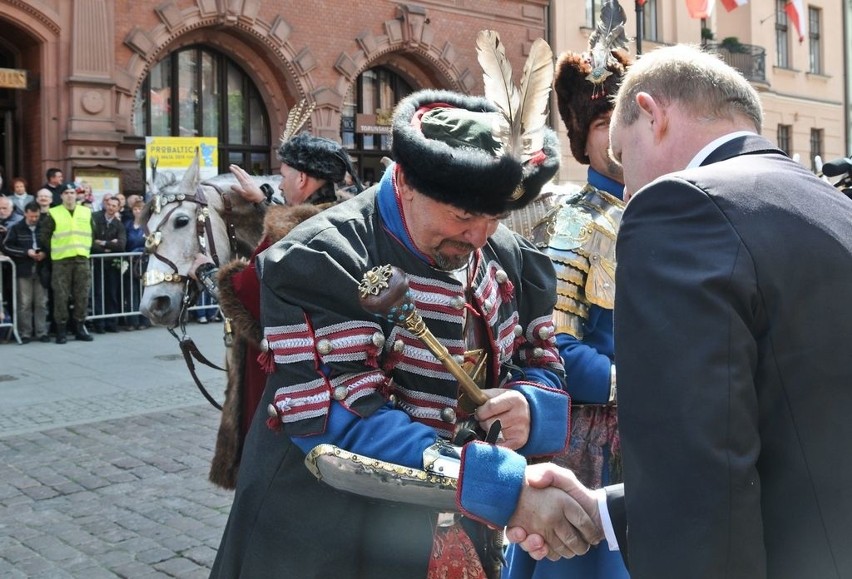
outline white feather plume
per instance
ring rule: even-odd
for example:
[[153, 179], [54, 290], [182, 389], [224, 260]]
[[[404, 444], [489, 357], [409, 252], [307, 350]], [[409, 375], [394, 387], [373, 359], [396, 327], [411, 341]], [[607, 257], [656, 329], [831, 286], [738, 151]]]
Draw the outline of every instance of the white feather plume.
[[482, 68], [485, 95], [500, 111], [500, 119], [495, 124], [494, 135], [503, 145], [504, 152], [525, 161], [542, 149], [544, 130], [547, 119], [546, 114], [554, 72], [553, 56], [550, 47], [542, 38], [534, 42], [523, 70], [520, 88], [514, 84], [512, 67], [505, 53], [505, 49], [498, 32], [491, 30], [479, 31], [477, 39], [477, 57]]

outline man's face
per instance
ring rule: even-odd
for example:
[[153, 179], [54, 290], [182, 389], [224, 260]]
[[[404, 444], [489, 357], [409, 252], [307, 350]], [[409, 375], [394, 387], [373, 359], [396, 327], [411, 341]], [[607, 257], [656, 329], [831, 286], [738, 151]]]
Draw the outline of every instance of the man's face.
[[62, 204], [68, 209], [73, 209], [76, 205], [77, 200], [76, 195], [75, 189], [64, 189], [61, 194]]
[[49, 207], [52, 202], [52, 194], [48, 191], [43, 191], [38, 193], [36, 197], [36, 202], [41, 206], [45, 206]]
[[49, 181], [50, 185], [54, 186], [58, 185], [63, 182], [64, 176], [61, 172], [57, 172], [51, 177]]
[[660, 154], [653, 145], [653, 132], [648, 125], [649, 120], [643, 115], [633, 123], [629, 125], [624, 125], [614, 118], [610, 129], [610, 144], [613, 159], [622, 166], [625, 187], [623, 200], [628, 201], [635, 193], [662, 173], [655, 173], [653, 156]]
[[39, 220], [40, 215], [40, 211], [35, 211], [25, 210], [25, 218], [27, 225], [33, 226], [37, 224]]
[[475, 250], [483, 247], [496, 230], [502, 216], [495, 216], [469, 213], [454, 206], [436, 201], [404, 185], [401, 192], [404, 215], [408, 231], [416, 247], [434, 260], [439, 268], [445, 270], [455, 270], [467, 265], [471, 255]]
[[104, 202], [104, 207], [105, 215], [111, 218], [115, 216], [119, 210], [119, 200], [113, 197], [109, 199]]
[[609, 154], [609, 137], [611, 110], [599, 115], [592, 120], [589, 127], [585, 151], [590, 160], [590, 166], [599, 173], [616, 181], [623, 183], [624, 176], [621, 166], [612, 159]]
[[0, 219], [5, 219], [9, 218], [13, 210], [12, 202], [7, 198], [3, 197], [0, 200]]
[[307, 191], [301, 184], [302, 179], [305, 177], [303, 173], [286, 164], [282, 163], [280, 167], [280, 171], [282, 178], [279, 184], [279, 188], [288, 206], [295, 206], [303, 203], [310, 195], [313, 191]]

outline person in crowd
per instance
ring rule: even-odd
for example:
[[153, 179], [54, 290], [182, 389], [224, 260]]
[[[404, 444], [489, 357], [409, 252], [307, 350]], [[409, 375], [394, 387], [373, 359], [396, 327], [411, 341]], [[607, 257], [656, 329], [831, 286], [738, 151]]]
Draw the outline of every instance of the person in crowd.
[[[615, 241], [624, 206], [622, 199], [624, 186], [622, 168], [609, 157], [609, 128], [613, 104], [609, 97], [615, 94], [629, 61], [627, 53], [607, 49], [611, 39], [596, 34], [596, 43], [604, 46], [602, 51], [592, 44], [585, 53], [567, 52], [558, 58], [554, 87], [559, 112], [568, 134], [572, 154], [579, 163], [588, 166], [586, 186], [577, 194], [565, 194], [533, 229], [531, 240], [551, 257], [557, 272], [557, 302], [554, 313], [557, 345], [565, 367], [567, 392], [571, 396], [570, 447], [553, 461], [571, 469], [590, 489], [621, 482], [621, 461], [617, 423], [615, 355], [613, 333], [613, 310], [615, 291]], [[508, 551], [505, 578], [513, 579], [626, 579], [628, 574], [619, 553], [595, 546], [585, 556], [555, 561], [536, 561], [519, 547], [511, 546]], [[593, 68], [605, 71], [601, 76], [592, 74]], [[596, 55], [603, 53], [603, 62], [595, 62]]]
[[105, 331], [114, 333], [118, 331], [116, 314], [121, 312], [121, 289], [122, 267], [126, 262], [120, 258], [111, 259], [107, 254], [124, 253], [127, 241], [125, 229], [119, 218], [119, 200], [114, 196], [107, 196], [103, 202], [103, 210], [96, 212], [92, 215], [92, 240], [91, 253], [100, 257], [93, 258], [94, 286], [94, 312], [96, 316], [94, 323], [94, 332], [101, 334]]
[[[852, 313], [839, 298], [852, 291], [852, 202], [758, 134], [764, 121], [758, 93], [742, 75], [717, 57], [695, 47], [679, 45], [648, 52], [629, 68], [617, 96], [611, 127], [612, 155], [623, 165], [628, 202], [619, 232], [615, 334], [619, 365], [619, 416], [624, 463], [624, 484], [593, 493], [580, 486], [570, 472], [548, 465], [531, 466], [526, 481], [534, 487], [550, 484], [569, 492], [602, 525], [610, 548], [620, 547], [634, 579], [703, 578], [759, 579], [840, 578], [852, 576], [852, 492], [852, 464], [842, 458], [852, 454], [852, 361], [843, 345], [852, 343]], [[558, 555], [563, 549], [557, 539], [540, 537], [541, 527], [518, 525], [507, 532], [538, 557]]]
[[43, 217], [47, 215], [52, 203], [52, 194], [49, 190], [45, 189], [40, 189], [35, 196], [35, 200], [39, 207], [41, 216]]
[[11, 183], [12, 192], [9, 198], [12, 202], [17, 213], [23, 216], [24, 214], [25, 208], [30, 202], [34, 201], [34, 197], [27, 192], [27, 182], [22, 178], [18, 177], [13, 179]]
[[42, 263], [48, 259], [46, 252], [42, 249], [40, 231], [40, 208], [35, 202], [31, 202], [24, 208], [24, 219], [18, 222], [10, 228], [3, 245], [6, 253], [15, 260], [17, 281], [17, 325], [22, 343], [26, 344], [37, 338], [40, 342], [49, 342], [47, 319], [47, 288], [39, 271]]
[[77, 205], [77, 193], [73, 185], [62, 191], [62, 205], [51, 208], [42, 226], [42, 247], [50, 253], [52, 271], [51, 279], [54, 307], [53, 313], [56, 330], [56, 344], [63, 344], [67, 343], [67, 336], [69, 316], [69, 299], [73, 304], [73, 308], [75, 339], [82, 341], [92, 341], [92, 337], [85, 325], [87, 311], [91, 271], [89, 261], [93, 239], [92, 211], [87, 207]]
[[46, 170], [46, 183], [41, 187], [51, 192], [52, 198], [51, 207], [57, 206], [63, 203], [62, 199], [62, 195], [68, 187], [64, 181], [64, 174], [60, 169], [53, 167]]
[[0, 241], [4, 238], [9, 229], [16, 223], [23, 219], [23, 215], [15, 211], [14, 205], [10, 197], [0, 196]]
[[120, 217], [122, 222], [125, 226], [125, 229], [129, 231], [129, 229], [136, 220], [136, 213], [134, 210], [137, 201], [142, 200], [144, 201], [142, 196], [137, 194], [131, 194], [126, 197], [126, 202], [123, 208], [120, 212]]
[[0, 164], [0, 196], [6, 196], [10, 194], [11, 190], [6, 178], [5, 172], [5, 168]]
[[[131, 265], [125, 273], [125, 280], [124, 284], [125, 292], [124, 298], [128, 311], [138, 312], [139, 308], [142, 288], [139, 283], [146, 266], [146, 258], [143, 254], [145, 250], [145, 224], [142, 217], [145, 206], [141, 196], [131, 194], [127, 199], [133, 201], [132, 213], [134, 217], [132, 221], [124, 223], [127, 241], [125, 251], [130, 253], [139, 254], [131, 257]], [[137, 330], [150, 327], [150, 321], [142, 315], [136, 314], [127, 318], [127, 328], [133, 330]]]
[[[331, 140], [302, 133], [292, 137], [285, 133], [277, 150], [282, 177], [279, 188], [286, 207], [275, 203], [278, 199], [265, 194], [246, 172], [235, 164], [229, 168], [240, 184], [234, 188], [243, 198], [265, 209], [263, 238], [248, 263], [243, 260], [235, 260], [217, 270], [207, 254], [198, 254], [197, 268], [189, 273], [200, 281], [218, 299], [224, 315], [230, 319], [234, 337], [226, 398], [209, 479], [217, 485], [231, 489], [235, 487], [243, 442], [265, 386], [267, 376], [258, 359], [263, 336], [260, 327], [260, 287], [256, 269], [256, 257], [271, 245], [281, 239], [300, 222], [337, 203], [338, 190], [336, 185], [345, 183], [345, 176], [354, 171], [349, 156], [341, 145]], [[355, 177], [356, 193], [361, 191], [360, 183]]]
[[[468, 577], [497, 576], [502, 556], [497, 534], [477, 520], [499, 525], [512, 512], [523, 477], [526, 456], [553, 455], [567, 444], [568, 397], [562, 390], [562, 365], [554, 344], [551, 311], [555, 301], [555, 275], [548, 258], [498, 223], [506, 212], [529, 202], [558, 169], [558, 139], [545, 128], [542, 148], [509, 154], [491, 132], [497, 106], [483, 98], [430, 90], [414, 93], [399, 103], [393, 119], [393, 164], [376, 187], [305, 221], [260, 255], [262, 351], [269, 379], [245, 443], [234, 503], [212, 573], [213, 577], [268, 575], [343, 577], [431, 577], [462, 568]], [[474, 504], [494, 507], [476, 520], [408, 504], [381, 503], [354, 493], [341, 493], [316, 480], [304, 465], [305, 456], [322, 442], [362, 455], [367, 464], [395, 463], [401, 470], [430, 468], [434, 449], [444, 448], [461, 472], [456, 498], [464, 513]], [[459, 359], [480, 367], [482, 405], [459, 403], [459, 382], [415, 336], [361, 308], [357, 286], [368, 270], [392, 264], [407, 270], [414, 299], [435, 336]], [[499, 445], [470, 442], [474, 430], [491, 431]], [[336, 540], [334, 550], [323, 546], [330, 535]]]

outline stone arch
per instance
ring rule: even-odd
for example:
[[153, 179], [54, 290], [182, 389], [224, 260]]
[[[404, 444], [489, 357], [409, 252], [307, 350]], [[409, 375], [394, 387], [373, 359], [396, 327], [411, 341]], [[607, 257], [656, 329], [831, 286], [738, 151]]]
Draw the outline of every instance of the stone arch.
[[397, 17], [383, 22], [383, 34], [363, 33], [354, 39], [359, 49], [353, 52], [341, 52], [334, 66], [339, 76], [333, 89], [319, 89], [336, 96], [333, 108], [335, 116], [325, 122], [325, 127], [339, 136], [340, 117], [343, 100], [360, 74], [374, 66], [386, 66], [404, 78], [415, 88], [437, 87], [467, 93], [475, 86], [476, 80], [473, 74], [467, 67], [461, 69], [457, 52], [451, 42], [438, 40], [423, 8], [401, 5], [397, 9]]
[[[315, 84], [311, 73], [316, 66], [316, 61], [308, 49], [296, 52], [288, 41], [291, 28], [279, 15], [270, 25], [256, 18], [247, 2], [240, 14], [223, 13], [213, 10], [205, 13], [203, 2], [191, 10], [179, 10], [173, 0], [155, 8], [161, 23], [152, 30], [146, 30], [136, 27], [125, 37], [124, 42], [134, 53], [125, 69], [119, 71], [118, 83], [120, 108], [126, 119], [130, 118], [138, 89], [153, 65], [173, 50], [193, 44], [203, 44], [223, 51], [239, 64], [255, 84], [267, 110], [271, 128], [283, 127], [290, 108], [301, 98], [309, 97]], [[315, 111], [311, 123], [319, 116]]]

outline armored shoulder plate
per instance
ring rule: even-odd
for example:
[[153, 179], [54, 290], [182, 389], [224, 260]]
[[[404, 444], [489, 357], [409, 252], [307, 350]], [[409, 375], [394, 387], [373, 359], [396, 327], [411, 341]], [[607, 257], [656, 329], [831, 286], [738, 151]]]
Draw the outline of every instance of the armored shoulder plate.
[[551, 257], [557, 272], [557, 302], [554, 317], [558, 332], [568, 333], [579, 339], [583, 338], [582, 324], [588, 317], [588, 307], [592, 304], [609, 309], [613, 309], [615, 290], [615, 241], [624, 207], [621, 200], [588, 184], [578, 196], [567, 199], [561, 204], [552, 208], [532, 231], [532, 242]]
[[548, 214], [556, 207], [566, 203], [569, 199], [578, 198], [581, 191], [571, 186], [562, 186], [556, 187], [546, 186], [542, 193], [526, 206], [520, 209], [514, 210], [501, 222], [514, 232], [531, 241], [533, 232]]

